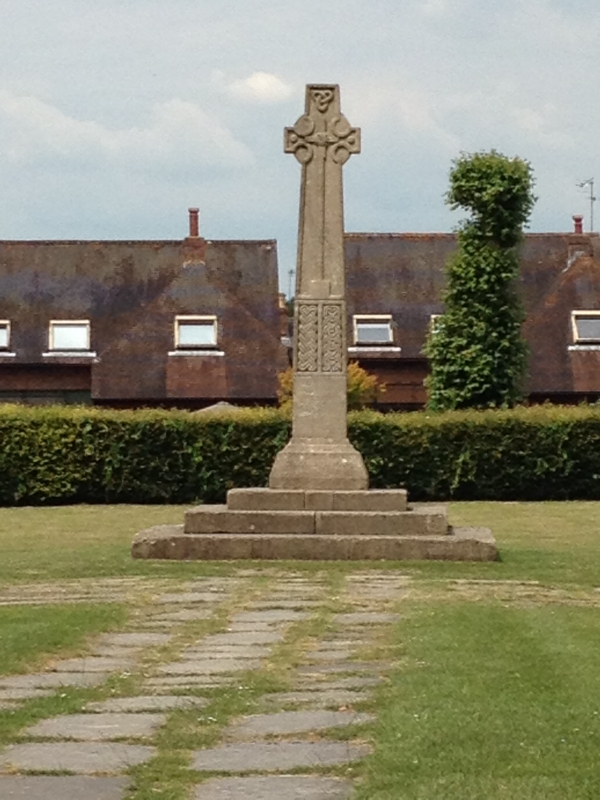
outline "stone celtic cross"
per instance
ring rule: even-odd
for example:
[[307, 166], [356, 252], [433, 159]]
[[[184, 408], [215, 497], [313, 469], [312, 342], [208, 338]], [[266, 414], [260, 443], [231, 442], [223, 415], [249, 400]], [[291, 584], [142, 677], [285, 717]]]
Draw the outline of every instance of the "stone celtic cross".
[[367, 487], [367, 474], [361, 457], [347, 440], [346, 366], [347, 362], [342, 168], [352, 154], [360, 152], [360, 129], [352, 127], [340, 111], [340, 94], [338, 85], [309, 85], [306, 89], [305, 112], [293, 126], [285, 129], [285, 152], [293, 154], [302, 166], [296, 287], [294, 353], [294, 408], [292, 440], [277, 457], [270, 478], [270, 488], [298, 488], [363, 489]]

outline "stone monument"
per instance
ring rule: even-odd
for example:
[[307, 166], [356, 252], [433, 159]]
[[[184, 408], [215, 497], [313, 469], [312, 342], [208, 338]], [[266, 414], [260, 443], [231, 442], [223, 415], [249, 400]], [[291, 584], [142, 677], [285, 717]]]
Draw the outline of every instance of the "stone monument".
[[342, 168], [352, 154], [360, 152], [360, 129], [352, 127], [341, 113], [339, 86], [307, 86], [305, 113], [294, 126], [285, 130], [285, 152], [293, 153], [302, 166], [301, 197], [300, 202], [294, 335], [293, 429], [291, 442], [276, 457], [268, 485], [273, 489], [368, 489], [368, 475], [361, 456], [347, 439], [347, 364], [343, 206]]
[[405, 489], [369, 490], [367, 472], [362, 458], [347, 438], [347, 365], [342, 168], [351, 155], [360, 152], [360, 130], [351, 126], [341, 112], [338, 85], [309, 85], [306, 89], [305, 114], [285, 132], [285, 151], [294, 154], [302, 166], [295, 317], [293, 426], [291, 440], [275, 459], [267, 488], [233, 489], [228, 492], [226, 505], [202, 506], [186, 511], [184, 524], [159, 526], [137, 533], [132, 546], [133, 557], [173, 559], [312, 559], [316, 560], [413, 559], [496, 560], [496, 543], [489, 529], [453, 528], [448, 525], [445, 506], [430, 505], [408, 508]]

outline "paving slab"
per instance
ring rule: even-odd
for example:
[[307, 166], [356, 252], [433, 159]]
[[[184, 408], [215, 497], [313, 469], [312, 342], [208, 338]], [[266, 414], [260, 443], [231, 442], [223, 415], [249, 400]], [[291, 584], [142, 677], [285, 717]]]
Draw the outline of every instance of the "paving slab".
[[331, 638], [328, 634], [328, 637], [319, 641], [318, 650], [313, 652], [321, 651], [323, 650], [354, 649], [367, 641], [363, 635], [350, 639], [346, 636], [337, 638]]
[[323, 690], [282, 692], [278, 693], [270, 693], [261, 697], [261, 704], [271, 706], [275, 705], [296, 704], [308, 705], [313, 707], [326, 708], [346, 706], [369, 700], [371, 696], [366, 692], [347, 689], [325, 689]]
[[0, 711], [5, 711], [14, 710], [18, 708], [20, 704], [20, 701], [14, 700], [0, 700]]
[[332, 680], [326, 675], [317, 678], [296, 680], [295, 685], [297, 689], [301, 689], [307, 691], [315, 691], [345, 689], [357, 689], [378, 686], [384, 681], [378, 677], [374, 677], [354, 676]]
[[307, 619], [311, 614], [300, 610], [290, 609], [269, 608], [262, 611], [257, 610], [242, 612], [234, 615], [231, 619], [231, 624], [247, 622], [297, 622]]
[[29, 736], [36, 737], [71, 739], [83, 741], [99, 741], [130, 737], [144, 737], [151, 736], [157, 728], [165, 724], [166, 718], [165, 714], [145, 713], [91, 713], [83, 714], [63, 715], [42, 720], [38, 723], [25, 729], [24, 733]]
[[106, 658], [95, 656], [67, 659], [55, 662], [51, 667], [54, 672], [70, 672], [83, 673], [98, 672], [102, 673], [127, 671], [135, 666], [136, 660], [132, 658]]
[[287, 599], [262, 601], [256, 602], [250, 605], [251, 610], [260, 611], [274, 609], [280, 609], [301, 610], [304, 608], [312, 608], [322, 606], [324, 601], [312, 600], [305, 600], [301, 598], [296, 599], [292, 599], [286, 596]]
[[4, 677], [0, 678], [0, 688], [19, 688], [24, 689], [58, 687], [70, 686], [79, 688], [84, 687], [93, 687], [104, 683], [110, 675], [110, 673], [104, 673], [49, 672], [45, 673], [41, 673]]
[[395, 623], [401, 619], [401, 615], [392, 613], [378, 612], [352, 612], [338, 614], [333, 617], [333, 622], [342, 625], [359, 625], [388, 624]]
[[262, 736], [297, 734], [370, 722], [375, 719], [375, 715], [348, 711], [308, 710], [306, 711], [284, 711], [271, 714], [251, 715], [231, 724], [224, 732], [224, 736], [230, 741], [242, 741]]
[[300, 667], [297, 671], [298, 675], [307, 675], [323, 673], [372, 673], [376, 674], [382, 671], [389, 669], [391, 665], [389, 663], [377, 662], [367, 662], [350, 661], [338, 663], [324, 663], [307, 665]]
[[13, 689], [0, 689], [0, 701], [16, 701], [32, 699], [51, 696], [55, 693], [50, 689], [38, 689], [34, 688], [26, 689], [21, 689], [15, 688]]
[[71, 776], [64, 777], [52, 776], [0, 776], [0, 799], [5, 800], [122, 800], [125, 791], [129, 783], [128, 778], [106, 778]]
[[162, 595], [158, 598], [157, 602], [164, 605], [171, 604], [215, 603], [223, 601], [226, 597], [221, 593], [200, 591], [198, 592], [170, 593]]
[[272, 631], [277, 629], [282, 623], [258, 622], [235, 622], [228, 625], [227, 630], [228, 633], [238, 632], [243, 633], [252, 631], [257, 632]]
[[160, 695], [148, 695], [131, 697], [113, 698], [100, 702], [94, 702], [87, 704], [85, 708], [86, 712], [130, 713], [135, 712], [158, 711], [166, 711], [174, 709], [202, 708], [209, 704], [210, 700], [200, 697], [195, 697]]
[[98, 638], [97, 642], [107, 645], [116, 646], [151, 647], [162, 645], [169, 643], [173, 638], [172, 634], [154, 633], [143, 631], [141, 632], [126, 632], [105, 634]]
[[302, 742], [256, 742], [241, 744], [225, 744], [214, 748], [197, 751], [193, 754], [191, 768], [200, 771], [216, 771], [239, 772], [265, 771], [278, 772], [304, 767], [321, 767], [341, 765], [360, 760], [371, 752], [370, 746], [349, 742], [322, 741], [314, 742]]
[[209, 635], [201, 641], [208, 647], [219, 645], [231, 646], [232, 645], [252, 645], [278, 643], [283, 639], [284, 635], [282, 631], [276, 630], [268, 631], [227, 632]]
[[155, 619], [157, 620], [150, 620], [137, 623], [138, 627], [151, 632], [161, 633], [171, 631], [173, 624], [171, 620]]
[[145, 687], [157, 691], [168, 691], [172, 689], [183, 688], [197, 689], [200, 688], [216, 688], [229, 685], [236, 680], [236, 675], [230, 675], [209, 676], [203, 675], [189, 675], [187, 676], [168, 676], [157, 678], [148, 678], [144, 683]]
[[272, 652], [272, 648], [264, 645], [221, 645], [208, 647], [201, 645], [186, 648], [180, 655], [181, 659], [198, 658], [242, 658], [264, 658], [269, 656]]
[[342, 779], [307, 776], [262, 776], [260, 777], [214, 778], [196, 788], [194, 800], [346, 800], [351, 796], [352, 784]]
[[209, 609], [180, 609], [180, 610], [162, 614], [153, 618], [157, 622], [184, 622], [210, 619], [213, 615], [213, 610]]
[[0, 757], [0, 766], [18, 770], [53, 771], [64, 771], [82, 775], [87, 774], [113, 772], [125, 769], [145, 762], [156, 756], [156, 748], [148, 746], [108, 743], [59, 742], [61, 743], [32, 743], [9, 746]]
[[220, 659], [195, 660], [185, 660], [168, 664], [162, 666], [157, 670], [160, 674], [173, 676], [182, 675], [209, 675], [259, 669], [262, 665], [261, 660], [226, 658]]
[[365, 626], [343, 626], [342, 630], [334, 631], [330, 631], [327, 636], [327, 640], [322, 640], [322, 646], [326, 641], [332, 647], [336, 646], [340, 643], [344, 643], [348, 646], [353, 646], [370, 643], [376, 638], [379, 633], [379, 629], [375, 628], [365, 628]]

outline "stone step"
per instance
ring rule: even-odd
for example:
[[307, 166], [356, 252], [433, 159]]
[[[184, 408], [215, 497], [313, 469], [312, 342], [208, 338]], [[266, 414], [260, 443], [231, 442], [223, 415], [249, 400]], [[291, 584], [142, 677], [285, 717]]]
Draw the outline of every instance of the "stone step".
[[407, 491], [400, 489], [383, 490], [329, 491], [280, 490], [264, 488], [241, 488], [230, 490], [227, 495], [227, 506], [229, 510], [268, 511], [407, 511]]
[[233, 511], [223, 505], [219, 506], [200, 506], [185, 513], [184, 532], [191, 534], [284, 534], [333, 536], [344, 535], [421, 536], [434, 535], [441, 536], [447, 533], [448, 528], [446, 506], [428, 506], [409, 511], [251, 511]]
[[491, 531], [485, 528], [454, 528], [445, 536], [394, 536], [242, 533], [238, 534], [185, 534], [182, 525], [162, 525], [142, 531], [135, 537], [132, 548], [132, 557], [182, 560], [281, 559], [320, 560], [422, 560], [427, 559], [444, 560], [491, 561], [498, 558], [497, 547]]

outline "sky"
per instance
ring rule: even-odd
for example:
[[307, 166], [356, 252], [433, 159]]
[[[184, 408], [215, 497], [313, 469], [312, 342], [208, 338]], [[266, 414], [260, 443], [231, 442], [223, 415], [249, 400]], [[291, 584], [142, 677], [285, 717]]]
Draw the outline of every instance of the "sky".
[[344, 166], [345, 230], [359, 232], [423, 232], [452, 230], [461, 216], [443, 203], [452, 162], [461, 153], [493, 149], [529, 160], [534, 170], [537, 200], [529, 228], [535, 232], [572, 230], [572, 214], [583, 213], [585, 230], [590, 226], [589, 188], [576, 185], [595, 176], [600, 193], [600, 105], [596, 88], [600, 66], [600, 2], [593, 0], [267, 0], [0, 0], [0, 239], [179, 239], [187, 234], [187, 207], [200, 207], [201, 233], [208, 239], [278, 239], [281, 289], [287, 292], [295, 264], [300, 166], [293, 156], [283, 154], [283, 130], [303, 114], [305, 83], [339, 83], [344, 115], [362, 130], [362, 151]]

